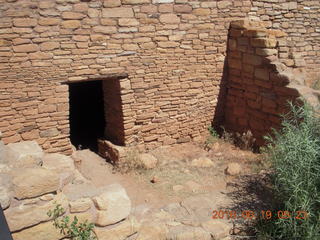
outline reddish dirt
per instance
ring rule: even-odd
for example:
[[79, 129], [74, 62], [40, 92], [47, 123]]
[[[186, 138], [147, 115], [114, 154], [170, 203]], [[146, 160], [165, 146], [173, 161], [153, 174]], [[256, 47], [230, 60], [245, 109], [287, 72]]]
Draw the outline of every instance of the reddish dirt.
[[[260, 156], [249, 151], [243, 151], [228, 143], [219, 140], [211, 145], [209, 149], [204, 150], [204, 145], [193, 143], [188, 143], [159, 148], [151, 152], [158, 160], [158, 165], [155, 169], [147, 170], [135, 170], [125, 174], [113, 171], [113, 167], [102, 158], [88, 150], [83, 150], [75, 152], [73, 156], [78, 162], [78, 169], [85, 177], [98, 187], [114, 183], [119, 183], [124, 186], [134, 206], [145, 204], [155, 208], [163, 206], [170, 203], [179, 201], [188, 196], [203, 193], [218, 191], [222, 191], [226, 192], [228, 184], [235, 180], [239, 176], [226, 176], [225, 169], [230, 162], [236, 162], [240, 164], [242, 169], [242, 175], [252, 173], [258, 165]], [[190, 161], [200, 157], [208, 157], [213, 161], [214, 165], [213, 167], [202, 168], [190, 166]], [[154, 183], [150, 182], [153, 178], [157, 181]], [[174, 188], [183, 188], [178, 190]]]

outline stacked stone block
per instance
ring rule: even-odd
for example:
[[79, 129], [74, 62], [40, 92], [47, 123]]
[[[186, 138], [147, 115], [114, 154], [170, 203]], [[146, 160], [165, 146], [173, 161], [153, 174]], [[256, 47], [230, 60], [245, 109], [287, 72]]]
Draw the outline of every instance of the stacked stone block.
[[0, 128], [3, 133], [3, 140], [7, 143], [25, 140], [36, 140], [46, 151], [70, 153], [68, 87], [64, 82], [83, 81], [90, 79], [108, 79], [112, 77], [127, 74], [127, 78], [119, 79], [122, 108], [124, 141], [126, 145], [137, 144], [149, 149], [162, 145], [189, 141], [198, 138], [206, 131], [213, 117], [224, 63], [228, 27], [230, 18], [241, 18], [249, 11], [251, 5], [249, 1], [196, 2], [178, 1], [96, 0], [85, 2], [79, 0], [65, 1], [33, 1], [29, 0], [15, 1], [1, 1], [0, 46], [1, 105], [0, 118]]
[[319, 53], [320, 33], [319, 15], [320, 11], [320, 1], [311, 1], [298, 0], [290, 1], [282, 0], [270, 1], [256, 0], [252, 2], [252, 7], [249, 14], [252, 18], [258, 19], [266, 23], [268, 28], [279, 29], [287, 33], [287, 45], [284, 47], [279, 49], [280, 51], [279, 57], [282, 58], [287, 59], [286, 65], [290, 67], [306, 67], [307, 70], [306, 81], [307, 86], [313, 86], [315, 82], [320, 79], [320, 75], [319, 71], [320, 67]]
[[263, 145], [263, 136], [270, 133], [271, 128], [280, 128], [281, 116], [289, 110], [288, 101], [296, 102], [297, 98], [301, 96], [308, 100], [312, 99], [307, 95], [312, 95], [315, 91], [303, 85], [304, 75], [300, 68], [289, 68], [282, 63], [284, 59], [280, 57], [282, 48], [286, 47], [286, 34], [279, 30], [267, 30], [264, 23], [255, 21], [241, 20], [232, 22], [229, 34], [228, 47], [228, 72], [226, 106], [226, 113], [225, 118], [227, 129], [237, 132], [244, 133], [250, 130], [257, 141], [257, 145]]
[[[262, 1], [225, 0], [221, 1], [151, 0], [94, 0], [90, 1], [70, 0], [62, 1], [0, 0], [0, 126], [4, 142], [9, 143], [24, 140], [35, 140], [48, 152], [59, 152], [70, 153], [71, 149], [69, 138], [69, 110], [68, 87], [65, 82], [84, 81], [91, 79], [107, 79], [127, 75], [127, 77], [119, 79], [122, 110], [123, 129], [121, 130], [125, 145], [139, 145], [143, 149], [151, 149], [161, 145], [179, 143], [198, 139], [205, 132], [213, 119], [222, 117], [224, 113], [217, 109], [218, 96], [224, 95], [222, 81], [225, 62], [227, 37], [230, 21], [248, 16], [259, 17], [268, 24], [267, 28], [282, 28], [289, 34], [290, 45], [281, 46], [279, 57], [285, 60], [287, 65], [304, 65], [303, 56], [306, 60], [308, 72], [314, 76], [318, 73], [319, 24], [317, 20], [319, 3], [315, 1], [298, 1], [298, 4], [279, 0], [269, 3]], [[295, 52], [299, 53], [291, 58], [285, 56]]]

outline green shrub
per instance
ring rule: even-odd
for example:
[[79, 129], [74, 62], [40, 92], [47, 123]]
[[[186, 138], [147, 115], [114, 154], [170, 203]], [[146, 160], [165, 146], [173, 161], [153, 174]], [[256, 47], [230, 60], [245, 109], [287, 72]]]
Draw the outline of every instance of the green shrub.
[[[315, 117], [312, 108], [305, 103], [303, 106], [296, 106], [290, 103], [291, 112], [284, 117], [281, 130], [275, 131], [273, 137], [266, 137], [269, 142], [267, 149], [268, 157], [271, 161], [274, 171], [273, 178], [275, 202], [273, 213], [275, 214], [279, 211], [288, 211], [292, 216], [285, 219], [279, 219], [276, 215], [270, 220], [260, 220], [257, 225], [257, 231], [258, 239], [286, 239], [313, 240], [320, 239], [320, 138], [320, 124], [319, 119]], [[295, 219], [299, 211], [304, 211], [308, 213], [307, 219]]]
[[92, 223], [88, 223], [88, 221], [82, 222], [84, 223], [79, 223], [78, 218], [75, 216], [72, 222], [70, 222], [70, 217], [68, 216], [59, 217], [65, 212], [64, 210], [61, 206], [61, 204], [57, 204], [55, 208], [53, 210], [49, 210], [47, 214], [49, 217], [53, 217], [54, 222], [53, 225], [58, 229], [60, 229], [60, 233], [64, 235], [67, 238], [69, 238], [73, 240], [95, 240], [96, 238], [93, 232], [94, 224]]

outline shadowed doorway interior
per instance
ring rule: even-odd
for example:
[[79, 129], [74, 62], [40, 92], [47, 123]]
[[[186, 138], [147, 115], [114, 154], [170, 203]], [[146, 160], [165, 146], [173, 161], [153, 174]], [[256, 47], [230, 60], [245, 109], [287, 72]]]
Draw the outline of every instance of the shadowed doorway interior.
[[104, 105], [102, 85], [102, 81], [98, 80], [96, 81], [92, 81], [72, 83], [69, 84], [70, 118], [69, 117], [70, 125], [70, 139], [72, 144], [78, 149], [86, 149], [88, 148], [93, 151], [97, 152], [98, 149], [97, 144], [97, 139], [103, 137], [104, 135], [105, 120], [104, 115]]

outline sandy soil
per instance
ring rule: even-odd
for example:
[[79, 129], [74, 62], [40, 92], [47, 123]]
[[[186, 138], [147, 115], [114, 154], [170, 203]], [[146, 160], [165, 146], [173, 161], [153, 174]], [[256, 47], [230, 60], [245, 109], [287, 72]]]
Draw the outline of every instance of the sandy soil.
[[[74, 154], [74, 158], [79, 160], [78, 168], [83, 175], [98, 187], [114, 183], [119, 183], [125, 187], [134, 205], [146, 203], [153, 207], [159, 207], [172, 202], [177, 202], [187, 197], [201, 193], [206, 193], [214, 191], [227, 191], [227, 188], [236, 177], [225, 175], [225, 169], [230, 162], [236, 162], [241, 164], [242, 170], [241, 174], [244, 175], [252, 172], [259, 161], [259, 155], [253, 153], [249, 151], [243, 151], [228, 143], [221, 141], [216, 141], [208, 151], [204, 150], [203, 146], [193, 143], [188, 143], [165, 147], [161, 147], [151, 152], [158, 160], [158, 167], [148, 170], [138, 169], [125, 174], [113, 171], [113, 166], [94, 153], [88, 150], [82, 150], [78, 151]], [[212, 167], [195, 167], [190, 164], [192, 160], [201, 157], [206, 157], [212, 160], [214, 164]], [[153, 184], [151, 180], [156, 180]]]

